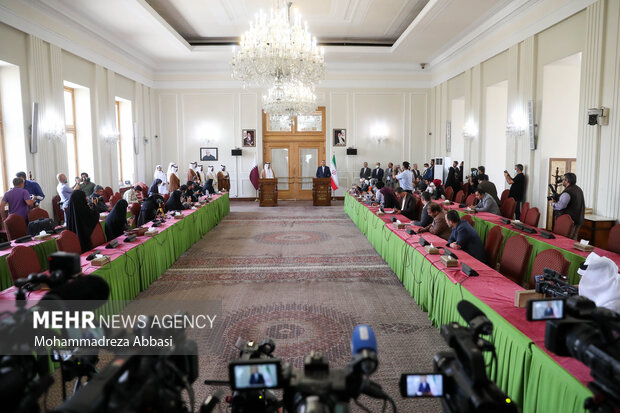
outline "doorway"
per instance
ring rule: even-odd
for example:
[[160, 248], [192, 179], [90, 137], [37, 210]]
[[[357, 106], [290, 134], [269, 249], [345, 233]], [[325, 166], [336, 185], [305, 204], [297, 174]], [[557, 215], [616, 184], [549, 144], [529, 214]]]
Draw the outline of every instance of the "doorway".
[[309, 115], [295, 117], [290, 120], [283, 120], [263, 114], [263, 128], [264, 132], [263, 147], [263, 162], [270, 162], [278, 183], [278, 198], [285, 200], [312, 200], [312, 191], [313, 181], [317, 168], [326, 155], [325, 122], [325, 107], [319, 107], [316, 112]]

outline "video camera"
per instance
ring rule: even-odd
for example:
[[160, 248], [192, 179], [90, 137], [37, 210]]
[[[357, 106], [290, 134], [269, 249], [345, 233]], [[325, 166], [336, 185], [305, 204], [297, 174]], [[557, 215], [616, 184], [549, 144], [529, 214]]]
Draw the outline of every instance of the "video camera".
[[[157, 329], [146, 328], [142, 330], [136, 329], [135, 333], [140, 333], [144, 336], [167, 337], [173, 334], [174, 348], [156, 355], [145, 355], [133, 354], [118, 357], [111, 362], [98, 374], [94, 375], [86, 385], [51, 413], [80, 413], [84, 412], [99, 413], [123, 412], [130, 413], [151, 412], [155, 413], [159, 412], [182, 413], [194, 411], [194, 396], [191, 384], [198, 378], [198, 366], [197, 347], [195, 342], [187, 339], [183, 329]], [[183, 390], [187, 390], [190, 407], [189, 409], [182, 397]], [[151, 319], [146, 324], [151, 326]]]
[[[95, 276], [76, 277], [81, 271], [79, 255], [62, 252], [55, 252], [48, 257], [49, 274], [35, 273], [15, 281], [16, 288], [15, 311], [6, 311], [0, 315], [0, 336], [11, 338], [0, 340], [0, 404], [5, 411], [30, 413], [39, 411], [38, 399], [46, 392], [53, 382], [50, 372], [50, 362], [47, 351], [43, 354], [35, 354], [32, 337], [33, 309], [63, 308], [63, 300], [93, 299], [106, 300], [109, 293], [109, 287], [103, 279]], [[36, 306], [26, 309], [26, 294], [38, 290], [45, 286], [51, 288]], [[70, 377], [76, 377], [76, 373], [69, 365], [67, 372]], [[73, 359], [75, 368], [82, 363], [74, 355]], [[61, 368], [66, 368], [61, 362]]]
[[458, 305], [458, 311], [470, 327], [464, 327], [455, 322], [441, 326], [440, 333], [452, 350], [437, 353], [434, 358], [435, 371], [431, 373], [420, 373], [402, 374], [400, 381], [401, 396], [406, 397], [442, 397], [442, 406], [445, 412], [517, 412], [517, 407], [506, 394], [501, 391], [487, 376], [484, 354], [489, 351], [496, 358], [494, 345], [480, 336], [492, 334], [493, 326], [487, 317], [476, 307], [468, 301], [462, 300]]
[[618, 343], [620, 335], [620, 315], [603, 307], [596, 307], [595, 303], [583, 296], [572, 296], [565, 299], [563, 308], [565, 314], [557, 314], [555, 318], [547, 321], [545, 333], [545, 347], [558, 356], [572, 357], [582, 362], [591, 369], [591, 375], [595, 381], [588, 383], [588, 387], [593, 393], [595, 397], [586, 399], [585, 408], [592, 412], [600, 413], [617, 411], [620, 401], [620, 347]]
[[[329, 364], [322, 354], [313, 352], [304, 359], [304, 369], [296, 369], [287, 363], [283, 364], [279, 359], [275, 359], [271, 355], [275, 347], [270, 344], [267, 350], [262, 349], [253, 342], [249, 342], [246, 351], [242, 350], [240, 360], [229, 363], [229, 381], [206, 380], [204, 384], [219, 385], [229, 385], [235, 392], [231, 400], [231, 409], [233, 413], [251, 412], [276, 412], [281, 407], [287, 412], [348, 412], [350, 399], [356, 400], [362, 394], [391, 403], [394, 412], [396, 407], [393, 401], [381, 388], [378, 384], [371, 381], [368, 377], [375, 372], [378, 365], [376, 339], [373, 331], [368, 325], [357, 325], [354, 330], [351, 343], [353, 358], [345, 369], [330, 369]], [[221, 397], [221, 392], [204, 400], [200, 413], [212, 412]], [[283, 388], [283, 399], [279, 402], [270, 389]], [[258, 398], [257, 396], [269, 394], [270, 397]]]
[[552, 184], [549, 184], [548, 187], [551, 193], [551, 195], [547, 196], [547, 200], [550, 201], [558, 202], [560, 194], [559, 195], [555, 188]]
[[542, 275], [536, 275], [535, 278], [536, 284], [535, 291], [548, 297], [567, 297], [577, 295], [579, 294], [578, 287], [572, 285], [567, 281], [567, 277], [555, 271], [548, 268], [545, 268]]

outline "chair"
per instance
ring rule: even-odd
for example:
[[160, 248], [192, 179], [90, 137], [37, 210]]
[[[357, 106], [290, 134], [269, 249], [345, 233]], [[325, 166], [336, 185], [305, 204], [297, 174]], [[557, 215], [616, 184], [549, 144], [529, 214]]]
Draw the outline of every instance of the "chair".
[[522, 285], [524, 280], [524, 276], [529, 262], [532, 246], [523, 235], [514, 235], [506, 241], [501, 259], [499, 272], [503, 275], [517, 284]]
[[164, 194], [163, 198], [165, 203], [166, 202], [169, 200], [170, 194], [166, 193], [167, 194]]
[[0, 242], [4, 242], [8, 241], [8, 236], [6, 230], [4, 226], [4, 221], [1, 215], [0, 216]]
[[133, 216], [136, 220], [137, 219], [140, 213], [141, 209], [141, 205], [138, 203], [133, 203], [130, 208], [130, 213], [132, 218]]
[[12, 240], [28, 235], [27, 229], [26, 222], [20, 215], [13, 214], [9, 214], [7, 218], [4, 221], [4, 226], [9, 240]]
[[66, 230], [61, 233], [60, 237], [56, 240], [57, 248], [60, 252], [61, 251], [78, 254], [79, 256], [82, 252], [78, 236], [74, 232]]
[[529, 202], [524, 202], [521, 210], [520, 217], [521, 220], [525, 220], [527, 213], [530, 207], [530, 206]]
[[513, 219], [515, 210], [516, 208], [516, 202], [513, 197], [512, 199], [511, 197], [503, 201], [501, 206], [500, 207], [500, 211], [502, 216], [505, 218], [509, 219]]
[[[103, 195], [104, 202], [108, 203], [110, 200], [112, 196], [111, 194], [112, 192], [111, 188], [107, 187], [103, 190]], [[110, 191], [107, 190], [110, 189]]]
[[610, 251], [620, 254], [620, 224], [618, 224], [611, 228], [608, 239], [607, 249]]
[[456, 194], [454, 198], [454, 202], [459, 204], [463, 203], [463, 201], [465, 197], [463, 190], [459, 190]]
[[36, 207], [31, 210], [28, 215], [28, 221], [31, 222], [40, 219], [48, 219], [49, 215], [47, 211], [39, 207]]
[[466, 214], [462, 216], [461, 219], [466, 221], [473, 227], [474, 227], [474, 223], [473, 219], [470, 214]]
[[415, 220], [419, 221], [421, 218], [422, 210], [423, 206], [424, 208], [423, 203], [420, 198], [416, 198], [416, 205]]
[[114, 194], [114, 192], [111, 187], [107, 186], [104, 189], [104, 191], [108, 196], [110, 199]]
[[57, 195], [52, 198], [52, 207], [53, 211], [54, 221], [60, 224], [64, 222], [65, 216], [64, 218], [64, 213], [60, 205], [60, 203], [61, 199], [59, 195]]
[[464, 196], [467, 196], [469, 193], [469, 184], [468, 182], [464, 184], [463, 183], [462, 190], [464, 194]]
[[534, 289], [536, 284], [534, 276], [543, 274], [544, 269], [547, 268], [551, 269], [561, 274], [566, 276], [568, 272], [570, 264], [558, 250], [554, 249], [548, 249], [541, 252], [535, 257], [529, 282], [528, 289]]
[[535, 227], [537, 227], [539, 222], [540, 217], [540, 213], [537, 207], [536, 207], [529, 209], [526, 216], [525, 217], [523, 222], [527, 225]]
[[570, 238], [570, 236], [574, 226], [574, 222], [569, 214], [564, 214], [556, 218], [553, 230], [554, 233], [562, 236]]
[[488, 266], [496, 270], [498, 261], [500, 249], [504, 239], [504, 237], [500, 226], [493, 226], [489, 232], [486, 239], [485, 248]]
[[121, 198], [120, 194], [116, 193], [110, 200], [110, 208], [113, 208], [114, 206]]
[[508, 200], [508, 198], [510, 191], [507, 189], [503, 191], [500, 198], [500, 202], [502, 205], [507, 198]]
[[14, 247], [6, 259], [13, 283], [19, 278], [24, 278], [33, 273], [37, 273], [41, 272], [41, 267], [36, 254], [32, 248], [20, 245]]
[[447, 187], [445, 190], [445, 195], [446, 199], [452, 201], [454, 196], [454, 191], [452, 187]]
[[465, 202], [466, 205], [470, 206], [475, 204], [477, 199], [476, 198], [474, 194], [470, 194], [467, 198]]
[[105, 243], [106, 241], [104, 232], [100, 223], [97, 223], [92, 233], [90, 238], [92, 246], [92, 248], [96, 248], [96, 247]]

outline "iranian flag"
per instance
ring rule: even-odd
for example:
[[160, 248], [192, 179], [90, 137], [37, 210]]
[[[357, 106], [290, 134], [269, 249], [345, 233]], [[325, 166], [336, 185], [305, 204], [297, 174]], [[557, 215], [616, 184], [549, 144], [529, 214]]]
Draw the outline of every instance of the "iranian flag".
[[338, 181], [336, 164], [335, 153], [332, 158], [330, 167], [331, 171], [331, 186], [334, 191], [338, 189]]
[[250, 171], [249, 178], [256, 190], [258, 190], [259, 184], [259, 174], [257, 162], [257, 158], [255, 157]]

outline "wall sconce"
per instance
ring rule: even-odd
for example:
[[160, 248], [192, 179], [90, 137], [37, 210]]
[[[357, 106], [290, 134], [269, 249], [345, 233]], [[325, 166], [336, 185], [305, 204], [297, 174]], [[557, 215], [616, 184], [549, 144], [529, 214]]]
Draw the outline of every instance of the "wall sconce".
[[463, 137], [468, 139], [472, 139], [476, 137], [478, 134], [478, 129], [475, 124], [472, 120], [470, 120], [464, 125], [463, 130]]
[[378, 144], [382, 143], [388, 139], [389, 131], [386, 125], [384, 124], [375, 124], [371, 129], [371, 131], [370, 138]]
[[64, 138], [66, 133], [64, 125], [59, 121], [57, 116], [49, 115], [42, 123], [41, 130], [44, 136], [51, 142], [61, 142]]
[[510, 117], [507, 122], [506, 129], [506, 135], [515, 138], [519, 138], [525, 135], [525, 132], [528, 126], [528, 122], [526, 117], [524, 113], [519, 110], [515, 110]]
[[207, 146], [216, 144], [220, 140], [221, 130], [218, 124], [206, 123], [207, 122], [201, 124], [196, 127], [195, 132], [196, 139]]
[[101, 138], [105, 143], [110, 144], [115, 144], [119, 141], [120, 134], [116, 128], [117, 127], [108, 127], [101, 128], [100, 133]]

